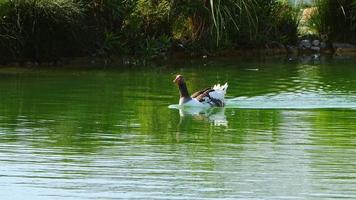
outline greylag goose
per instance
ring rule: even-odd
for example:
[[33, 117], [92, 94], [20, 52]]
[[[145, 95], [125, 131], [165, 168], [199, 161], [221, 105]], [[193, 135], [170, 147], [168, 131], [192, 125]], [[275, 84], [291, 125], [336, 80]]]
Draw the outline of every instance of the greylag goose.
[[182, 75], [177, 75], [173, 82], [177, 84], [179, 88], [180, 95], [179, 104], [181, 106], [203, 107], [223, 107], [225, 104], [224, 100], [227, 88], [228, 88], [228, 84], [226, 83], [223, 85], [218, 84], [208, 88], [195, 92], [193, 95], [189, 96], [189, 93], [184, 79]]

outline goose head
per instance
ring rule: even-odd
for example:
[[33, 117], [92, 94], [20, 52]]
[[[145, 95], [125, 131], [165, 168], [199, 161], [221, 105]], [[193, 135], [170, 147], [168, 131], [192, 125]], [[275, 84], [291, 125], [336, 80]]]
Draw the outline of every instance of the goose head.
[[174, 83], [178, 85], [180, 96], [180, 104], [188, 101], [192, 99], [191, 98], [188, 91], [186, 84], [182, 75], [178, 74], [173, 81]]
[[182, 75], [178, 74], [177, 76], [176, 74], [175, 80], [174, 78], [173, 82], [179, 85], [184, 83], [184, 79]]

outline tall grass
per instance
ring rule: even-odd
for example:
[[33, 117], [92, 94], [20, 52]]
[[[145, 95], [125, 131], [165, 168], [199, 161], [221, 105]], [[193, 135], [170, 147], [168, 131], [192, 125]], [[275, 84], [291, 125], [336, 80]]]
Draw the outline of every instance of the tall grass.
[[0, 7], [0, 12], [1, 16], [0, 23], [0, 40], [2, 48], [0, 48], [3, 59], [9, 56], [18, 60], [30, 58], [37, 61], [41, 59], [53, 59], [59, 55], [70, 55], [76, 48], [81, 37], [81, 22], [84, 12], [81, 4], [73, 0], [2, 0]]
[[311, 26], [321, 35], [327, 35], [331, 40], [338, 41], [351, 41], [356, 42], [356, 0], [315, 0], [314, 2], [317, 10], [312, 18], [311, 22]]
[[[273, 0], [258, 0], [222, 1], [214, 1], [218, 4], [212, 9], [212, 16], [216, 33], [216, 37], [217, 43], [225, 38], [227, 43], [232, 43], [236, 45], [249, 46], [254, 47], [263, 46], [267, 43], [273, 42], [288, 43], [295, 43], [297, 36], [297, 30], [299, 19], [299, 10], [291, 6], [287, 1]], [[214, 2], [213, 0], [209, 2]]]
[[252, 35], [256, 34], [257, 24], [258, 19], [256, 13], [256, 8], [257, 4], [256, 4], [255, 0], [243, 0], [235, 1], [231, 0], [226, 1], [218, 0], [210, 0], [210, 6], [211, 16], [213, 23], [214, 32], [215, 30], [216, 45], [219, 46], [220, 41], [224, 39], [224, 38], [228, 39], [229, 34], [240, 31], [240, 25], [243, 23], [247, 24], [248, 28], [247, 31]]
[[247, 45], [258, 46], [263, 46], [267, 43], [272, 41], [282, 43], [295, 43], [297, 38], [297, 28], [299, 24], [299, 9], [296, 7], [292, 7], [287, 1], [275, 0], [256, 0], [256, 5], [255, 10], [257, 18], [256, 32], [254, 32], [253, 39], [249, 41], [243, 38], [248, 38], [251, 36], [247, 36], [243, 33], [238, 35], [242, 38], [238, 41], [248, 41]]
[[214, 50], [220, 48], [251, 47], [262, 46], [267, 43], [273, 41], [284, 43], [289, 43], [296, 39], [297, 16], [295, 10], [283, 0], [147, 0], [0, 0], [0, 60], [10, 59], [15, 60], [30, 60], [39, 61], [54, 60], [64, 56], [74, 56], [85, 55], [109, 57], [113, 55], [132, 55], [148, 57], [154, 57], [161, 55], [166, 55], [169, 50], [182, 46], [189, 51]]
[[175, 4], [174, 8], [181, 11], [179, 15], [188, 16], [191, 28], [185, 28], [192, 33], [194, 41], [202, 41], [209, 45], [213, 41], [213, 47], [226, 46], [259, 46], [271, 41], [277, 41], [282, 43], [295, 41], [297, 37], [297, 30], [299, 18], [299, 10], [289, 5], [287, 1], [275, 0], [208, 0], [204, 1], [186, 1]]

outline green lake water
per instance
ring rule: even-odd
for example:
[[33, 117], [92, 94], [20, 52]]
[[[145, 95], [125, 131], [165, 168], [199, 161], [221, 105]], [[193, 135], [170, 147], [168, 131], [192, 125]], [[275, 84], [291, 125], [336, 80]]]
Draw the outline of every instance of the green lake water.
[[[29, 200], [36, 199], [272, 199], [356, 199], [356, 59], [306, 61], [305, 62], [278, 60], [242, 61], [227, 60], [213, 61], [208, 59], [201, 61], [190, 61], [147, 67], [120, 67], [94, 68], [90, 67], [48, 68], [0, 68], [0, 192], [2, 200], [23, 199]], [[184, 75], [190, 92], [215, 84], [229, 82], [226, 107], [207, 110], [191, 109], [178, 110], [178, 88], [171, 82], [177, 72]]]

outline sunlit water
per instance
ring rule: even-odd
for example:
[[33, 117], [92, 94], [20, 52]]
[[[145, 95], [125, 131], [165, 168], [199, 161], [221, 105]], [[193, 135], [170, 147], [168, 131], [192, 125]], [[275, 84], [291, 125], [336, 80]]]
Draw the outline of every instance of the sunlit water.
[[[217, 61], [208, 60], [126, 69], [119, 67], [90, 69], [76, 68], [26, 69], [6, 68], [0, 69], [0, 199], [204, 199], [356, 199], [356, 169], [356, 59], [328, 60], [306, 63], [295, 62], [289, 63], [282, 60], [245, 62], [231, 60]], [[176, 72], [185, 75], [189, 90], [194, 91], [219, 82], [229, 82], [226, 108], [204, 109], [177, 109], [178, 91], [172, 80]]]

